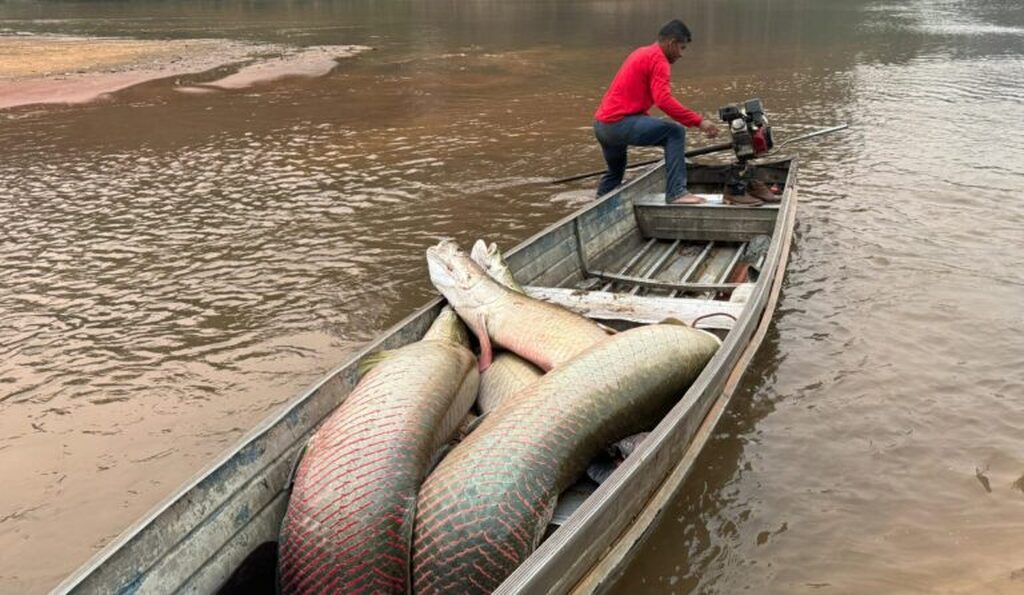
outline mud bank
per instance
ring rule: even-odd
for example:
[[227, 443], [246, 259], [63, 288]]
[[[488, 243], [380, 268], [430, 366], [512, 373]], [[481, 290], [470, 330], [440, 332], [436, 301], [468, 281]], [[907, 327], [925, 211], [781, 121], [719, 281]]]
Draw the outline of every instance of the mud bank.
[[93, 101], [108, 94], [152, 80], [209, 71], [219, 67], [234, 66], [237, 71], [198, 87], [180, 87], [184, 91], [236, 89], [288, 76], [321, 76], [333, 70], [337, 59], [355, 55], [370, 48], [359, 46], [324, 46], [297, 48], [214, 39], [184, 40], [144, 40], [51, 36], [0, 36], [0, 109], [33, 104], [82, 103]]

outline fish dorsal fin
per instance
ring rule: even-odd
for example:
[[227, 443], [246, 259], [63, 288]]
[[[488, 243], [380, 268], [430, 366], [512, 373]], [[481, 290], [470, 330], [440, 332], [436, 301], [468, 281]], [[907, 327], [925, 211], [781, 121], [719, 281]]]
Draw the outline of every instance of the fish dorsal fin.
[[357, 371], [358, 377], [362, 377], [383, 361], [393, 356], [394, 350], [384, 350], [369, 354], [362, 358], [357, 365]]

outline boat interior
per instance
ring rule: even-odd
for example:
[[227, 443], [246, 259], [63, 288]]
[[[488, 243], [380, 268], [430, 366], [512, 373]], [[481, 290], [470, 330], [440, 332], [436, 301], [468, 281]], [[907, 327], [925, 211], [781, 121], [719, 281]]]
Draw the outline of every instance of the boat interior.
[[[507, 256], [510, 267], [532, 296], [562, 305], [616, 328], [659, 322], [670, 317], [714, 331], [727, 331], [742, 309], [750, 284], [755, 283], [763, 266], [782, 203], [770, 203], [757, 207], [727, 205], [721, 200], [729, 165], [690, 165], [688, 174], [690, 191], [705, 198], [704, 205], [665, 205], [662, 175], [645, 176], [555, 229], [525, 242], [525, 246]], [[788, 180], [789, 161], [760, 165], [756, 170], [757, 177], [784, 194]]]

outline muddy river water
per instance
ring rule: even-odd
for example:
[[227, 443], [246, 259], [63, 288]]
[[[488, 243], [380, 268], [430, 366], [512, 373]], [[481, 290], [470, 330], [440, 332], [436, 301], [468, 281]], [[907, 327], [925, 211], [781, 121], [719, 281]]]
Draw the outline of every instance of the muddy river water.
[[589, 121], [604, 88], [628, 50], [651, 41], [660, 23], [678, 15], [690, 24], [696, 38], [674, 70], [674, 88], [689, 106], [712, 115], [720, 104], [761, 96], [781, 138], [844, 121], [850, 131], [801, 146], [801, 202], [792, 257], [772, 331], [679, 499], [620, 583], [622, 592], [1024, 592], [1024, 175], [1024, 6], [1017, 0], [722, 0], [717, 2], [625, 0], [328, 0], [321, 2], [17, 2], [0, 4], [0, 45], [31, 35], [222, 41], [290, 47], [357, 45], [374, 48], [340, 60], [328, 74], [187, 94], [180, 78], [157, 79], [82, 105], [23, 105], [0, 113], [0, 593], [45, 592], [270, 413], [432, 295], [421, 254], [445, 235], [467, 243], [481, 236], [508, 247], [592, 199], [594, 182], [554, 188], [543, 181], [602, 166]]

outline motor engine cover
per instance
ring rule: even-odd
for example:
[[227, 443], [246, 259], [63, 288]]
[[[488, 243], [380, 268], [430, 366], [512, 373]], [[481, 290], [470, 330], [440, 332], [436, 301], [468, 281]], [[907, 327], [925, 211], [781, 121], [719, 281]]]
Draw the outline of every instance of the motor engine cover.
[[763, 102], [756, 98], [747, 100], [741, 104], [730, 104], [719, 108], [719, 116], [728, 126], [733, 150], [738, 160], [743, 162], [765, 154], [773, 147], [773, 143], [770, 125], [764, 111]]

